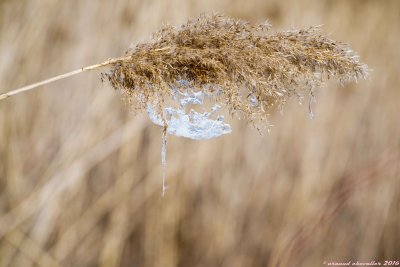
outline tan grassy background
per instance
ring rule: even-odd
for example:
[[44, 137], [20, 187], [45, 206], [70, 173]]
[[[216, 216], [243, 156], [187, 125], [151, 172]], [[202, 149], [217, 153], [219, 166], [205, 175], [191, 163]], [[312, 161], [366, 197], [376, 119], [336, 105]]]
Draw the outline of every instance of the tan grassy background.
[[333, 82], [318, 92], [314, 120], [309, 120], [307, 106], [293, 101], [287, 105], [283, 115], [277, 114], [271, 118], [275, 125], [270, 134], [261, 135], [243, 122], [234, 122], [234, 133], [209, 141], [192, 141], [170, 136], [168, 146], [168, 189], [166, 197], [161, 198], [161, 131], [144, 116], [132, 114], [120, 101], [118, 93], [99, 81], [99, 72], [86, 73], [4, 101], [0, 103], [0, 266], [298, 266], [324, 266], [322, 262], [400, 260], [400, 126], [399, 122], [400, 78], [400, 1], [323, 1], [319, 0], [287, 1], [229, 1], [163, 0], [69, 1], [2, 0], [0, 4], [0, 93], [29, 83], [122, 54], [129, 45], [145, 39], [163, 23], [178, 24], [202, 12], [219, 11], [229, 16], [259, 22], [269, 19], [276, 30], [323, 24], [323, 30], [335, 39], [347, 42], [373, 70], [370, 79], [342, 87]]

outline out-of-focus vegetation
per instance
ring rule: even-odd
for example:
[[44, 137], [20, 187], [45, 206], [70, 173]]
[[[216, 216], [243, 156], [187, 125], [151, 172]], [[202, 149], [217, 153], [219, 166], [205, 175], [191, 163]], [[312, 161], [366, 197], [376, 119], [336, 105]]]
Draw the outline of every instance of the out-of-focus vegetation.
[[261, 136], [244, 122], [233, 120], [233, 134], [208, 141], [193, 141], [170, 136], [168, 146], [168, 192], [161, 198], [161, 131], [142, 115], [132, 114], [108, 84], [99, 82], [99, 72], [86, 73], [4, 101], [0, 102], [0, 266], [323, 266], [324, 261], [380, 261], [400, 259], [400, 126], [399, 122], [400, 74], [400, 1], [322, 1], [318, 0], [290, 1], [210, 1], [154, 1], [41, 1], [0, 1], [0, 93], [57, 74], [121, 55], [129, 45], [146, 39], [164, 23], [179, 24], [203, 12], [218, 11], [232, 17], [259, 23], [267, 19], [278, 29], [299, 28], [322, 24], [322, 29], [335, 39], [347, 42], [373, 70], [368, 80], [342, 86], [333, 82], [318, 91], [314, 120], [309, 120], [307, 104], [299, 105], [294, 98], [286, 107], [283, 113], [270, 116], [274, 126], [271, 133]]

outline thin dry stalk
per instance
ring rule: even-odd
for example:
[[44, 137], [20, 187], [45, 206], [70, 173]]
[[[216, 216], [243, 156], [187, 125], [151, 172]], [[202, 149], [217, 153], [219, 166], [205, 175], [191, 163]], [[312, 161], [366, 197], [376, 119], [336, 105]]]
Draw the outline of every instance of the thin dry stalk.
[[130, 57], [121, 57], [119, 58], [109, 59], [101, 63], [96, 64], [85, 67], [56, 76], [45, 80], [16, 89], [0, 95], [0, 100], [25, 92], [36, 88], [53, 82], [73, 76], [81, 73], [87, 71], [92, 70], [109, 65], [114, 64], [120, 61], [126, 60]]

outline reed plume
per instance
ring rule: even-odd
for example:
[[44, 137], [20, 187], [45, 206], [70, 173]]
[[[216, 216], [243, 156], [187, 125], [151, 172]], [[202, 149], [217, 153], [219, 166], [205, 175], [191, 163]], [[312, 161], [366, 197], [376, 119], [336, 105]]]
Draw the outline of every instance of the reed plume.
[[[116, 62], [109, 73], [103, 73], [103, 77], [107, 78], [115, 89], [121, 89], [129, 103], [134, 107], [142, 109], [155, 99], [162, 102], [171, 94], [171, 88], [211, 91], [220, 103], [227, 105], [231, 113], [237, 113], [249, 119], [265, 119], [272, 109], [280, 107], [292, 96], [303, 97], [308, 94], [312, 96], [314, 91], [326, 79], [335, 78], [342, 82], [367, 76], [368, 67], [360, 62], [358, 56], [346, 45], [332, 40], [321, 34], [319, 27], [313, 27], [303, 30], [294, 30], [279, 32], [271, 32], [269, 23], [253, 25], [245, 21], [232, 19], [219, 14], [199, 16], [179, 27], [166, 26], [154, 34], [151, 41], [140, 44], [126, 52], [127, 60]], [[185, 88], [182, 88], [182, 81], [185, 81]]]
[[51, 82], [105, 66], [111, 66], [110, 71], [102, 73], [102, 79], [108, 79], [113, 87], [122, 91], [126, 100], [135, 108], [140, 110], [145, 109], [147, 104], [157, 102], [161, 112], [165, 100], [171, 95], [171, 88], [177, 88], [181, 90], [206, 91], [212, 94], [218, 102], [227, 106], [232, 114], [242, 115], [251, 121], [255, 119], [265, 119], [274, 108], [283, 106], [289, 97], [294, 96], [302, 98], [307, 95], [313, 96], [315, 90], [326, 80], [332, 78], [345, 82], [352, 79], [365, 78], [368, 72], [367, 66], [361, 63], [358, 56], [346, 45], [328, 38], [321, 33], [319, 27], [312, 27], [302, 30], [293, 30], [278, 32], [271, 32], [271, 26], [268, 22], [258, 25], [253, 25], [245, 21], [232, 19], [219, 14], [200, 15], [179, 27], [166, 26], [154, 34], [151, 40], [127, 50], [124, 56], [86, 67], [0, 95], [0, 100]]

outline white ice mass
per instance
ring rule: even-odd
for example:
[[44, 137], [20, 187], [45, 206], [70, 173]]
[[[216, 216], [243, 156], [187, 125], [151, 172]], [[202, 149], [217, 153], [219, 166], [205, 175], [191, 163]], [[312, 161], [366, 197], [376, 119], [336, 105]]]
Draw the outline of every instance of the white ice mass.
[[[171, 107], [165, 107], [163, 111], [165, 120], [168, 126], [167, 133], [172, 135], [184, 137], [196, 140], [204, 140], [214, 138], [226, 134], [231, 133], [232, 130], [230, 125], [224, 122], [224, 116], [216, 114], [220, 107], [217, 103], [208, 111], [198, 112], [193, 109], [187, 111], [186, 105], [197, 105], [203, 107], [205, 97], [210, 97], [205, 93], [200, 91], [198, 92], [188, 92], [182, 93], [175, 89], [173, 92], [173, 100], [179, 104], [179, 108]], [[147, 112], [151, 121], [157, 125], [164, 127], [164, 121], [161, 115], [157, 111], [155, 107], [156, 103], [154, 105], [148, 104], [147, 108]]]

